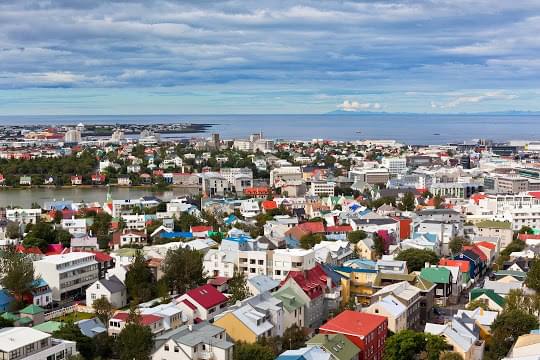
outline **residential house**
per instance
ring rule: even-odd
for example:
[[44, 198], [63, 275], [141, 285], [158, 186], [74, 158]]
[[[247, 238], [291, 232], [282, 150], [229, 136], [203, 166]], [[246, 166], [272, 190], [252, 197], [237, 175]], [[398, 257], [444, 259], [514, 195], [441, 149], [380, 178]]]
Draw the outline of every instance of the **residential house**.
[[328, 352], [324, 349], [318, 346], [309, 346], [294, 350], [288, 350], [280, 354], [275, 360], [334, 360], [335, 358], [332, 354]]
[[76, 348], [76, 342], [58, 339], [54, 339], [50, 334], [28, 327], [7, 327], [0, 329], [0, 352], [5, 360], [18, 359], [44, 359], [55, 360], [66, 359], [78, 354]]
[[267, 292], [272, 293], [279, 289], [280, 282], [268, 276], [264, 275], [259, 275], [249, 278], [248, 278], [246, 282], [249, 290], [252, 295], [256, 295]]
[[482, 360], [484, 355], [484, 349], [485, 345], [484, 341], [480, 340], [480, 332], [474, 320], [466, 318], [458, 318], [454, 317], [452, 321], [443, 325], [430, 323], [427, 323], [424, 332], [438, 336], [442, 336], [453, 349], [453, 350], [461, 355], [464, 360]]
[[305, 319], [306, 307], [309, 303], [309, 298], [296, 283], [292, 282], [283, 286], [271, 295], [282, 302], [283, 306], [283, 328], [287, 329], [294, 325], [303, 328], [305, 325]]
[[116, 250], [123, 246], [128, 245], [136, 244], [140, 245], [144, 245], [147, 240], [147, 234], [142, 231], [124, 229], [113, 233], [112, 239], [110, 244], [111, 248], [116, 249]]
[[388, 329], [395, 333], [407, 329], [407, 309], [405, 305], [400, 302], [397, 298], [392, 295], [387, 295], [374, 302], [366, 308], [362, 308], [362, 312], [384, 316], [388, 318]]
[[540, 334], [526, 334], [518, 337], [507, 355], [503, 360], [531, 360], [538, 359], [538, 354], [540, 354]]
[[108, 278], [98, 280], [86, 289], [86, 305], [92, 307], [95, 300], [102, 298], [106, 298], [113, 307], [117, 309], [124, 308], [127, 304], [127, 293], [125, 285], [114, 275]]
[[421, 269], [420, 277], [436, 285], [435, 292], [435, 301], [440, 305], [445, 307], [448, 302], [449, 298], [452, 293], [452, 284], [453, 280], [451, 271], [443, 267], [430, 267]]
[[343, 334], [317, 334], [306, 342], [306, 346], [311, 347], [320, 347], [327, 353], [332, 354], [332, 359], [339, 360], [358, 360], [361, 352], [360, 348], [351, 341]]
[[485, 237], [495, 237], [500, 239], [500, 249], [504, 248], [512, 242], [513, 238], [513, 234], [512, 223], [508, 221], [501, 221], [486, 220], [475, 223], [476, 229], [475, 233], [480, 236]]
[[249, 343], [255, 343], [265, 337], [271, 337], [274, 331], [275, 326], [270, 320], [269, 314], [260, 311], [250, 304], [246, 304], [236, 309], [227, 311], [216, 317], [214, 323], [218, 326], [224, 328], [229, 336], [235, 341], [243, 341]]
[[503, 297], [495, 292], [494, 290], [490, 289], [475, 288], [471, 290], [470, 295], [470, 302], [475, 301], [481, 301], [487, 306], [488, 310], [496, 311], [497, 312], [501, 312], [503, 309], [505, 301]]
[[[109, 320], [108, 329], [108, 335], [116, 338], [118, 335], [125, 327], [128, 323], [129, 313], [119, 311]], [[154, 336], [156, 336], [164, 332], [163, 319], [159, 316], [151, 314], [142, 314], [139, 316], [140, 324], [149, 328]]]
[[188, 322], [198, 322], [202, 320], [206, 320], [211, 321], [216, 316], [223, 312], [227, 306], [228, 298], [211, 285], [207, 284], [188, 291], [174, 300], [188, 318]]

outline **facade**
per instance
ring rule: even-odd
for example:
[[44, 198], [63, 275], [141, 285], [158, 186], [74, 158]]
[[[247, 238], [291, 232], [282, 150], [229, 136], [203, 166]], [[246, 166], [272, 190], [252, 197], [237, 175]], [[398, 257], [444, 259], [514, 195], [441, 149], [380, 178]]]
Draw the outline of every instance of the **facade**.
[[40, 275], [49, 285], [52, 291], [52, 299], [56, 301], [64, 300], [71, 297], [84, 294], [85, 289], [98, 279], [98, 264], [93, 253], [79, 252], [73, 252], [60, 255], [51, 255], [33, 263], [37, 275]]
[[76, 343], [71, 341], [55, 339], [51, 335], [44, 332], [27, 327], [8, 327], [0, 329], [0, 357], [5, 360], [25, 359], [30, 360], [59, 360], [66, 359], [77, 354]]
[[39, 219], [41, 215], [41, 209], [6, 209], [6, 217], [8, 221], [17, 222], [23, 224], [35, 224]]
[[126, 288], [122, 282], [115, 276], [113, 276], [107, 279], [102, 279], [95, 282], [86, 289], [86, 305], [92, 307], [94, 301], [100, 298], [106, 298], [113, 307], [117, 309], [124, 308], [127, 304], [127, 295]]

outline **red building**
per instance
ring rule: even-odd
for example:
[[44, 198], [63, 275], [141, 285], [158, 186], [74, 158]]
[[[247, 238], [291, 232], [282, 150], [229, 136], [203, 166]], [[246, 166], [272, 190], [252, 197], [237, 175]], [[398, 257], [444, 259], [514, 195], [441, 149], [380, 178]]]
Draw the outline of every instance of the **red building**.
[[319, 328], [320, 334], [343, 334], [352, 342], [362, 350], [358, 360], [383, 360], [384, 346], [387, 334], [387, 328], [388, 322], [386, 317], [372, 314], [346, 310], [330, 320]]

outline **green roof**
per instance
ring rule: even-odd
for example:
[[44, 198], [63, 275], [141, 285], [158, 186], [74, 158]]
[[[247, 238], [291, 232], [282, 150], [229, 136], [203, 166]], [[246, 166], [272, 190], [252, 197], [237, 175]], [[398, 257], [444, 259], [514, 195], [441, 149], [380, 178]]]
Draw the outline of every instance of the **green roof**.
[[27, 325], [31, 323], [32, 321], [32, 319], [27, 317], [22, 317], [17, 320], [17, 321], [19, 324], [20, 325]]
[[43, 313], [45, 310], [42, 308], [34, 304], [30, 304], [32, 305], [29, 305], [20, 311], [21, 314], [35, 315], [36, 314]]
[[51, 334], [56, 331], [60, 329], [63, 325], [63, 323], [62, 322], [54, 321], [48, 321], [41, 324], [32, 327], [34, 328], [34, 329]]
[[271, 295], [274, 297], [282, 301], [284, 306], [289, 313], [305, 305], [307, 302], [300, 296], [295, 291], [291, 286], [286, 285]]
[[451, 271], [443, 267], [430, 267], [428, 268], [423, 268], [420, 275], [422, 278], [434, 283], [438, 284], [442, 283], [446, 284], [450, 283], [450, 279]]
[[348, 339], [345, 335], [341, 334], [332, 334], [326, 335], [322, 334], [318, 334], [306, 342], [307, 345], [318, 345], [322, 347], [327, 351], [331, 353], [336, 359], [341, 360], [347, 360], [355, 358], [359, 354], [360, 350], [357, 346]]
[[477, 223], [476, 226], [479, 228], [486, 228], [505, 229], [511, 229], [511, 223], [508, 221], [499, 221], [489, 220], [485, 220]]
[[497, 277], [512, 276], [512, 277], [521, 278], [525, 278], [527, 275], [528, 274], [522, 271], [508, 270], [500, 270], [496, 272], [493, 274]]
[[471, 301], [476, 299], [477, 298], [482, 295], [485, 295], [495, 302], [497, 304], [502, 307], [504, 306], [505, 300], [503, 297], [498, 294], [492, 289], [474, 288], [470, 293]]
[[4, 319], [12, 321], [17, 321], [19, 318], [19, 316], [14, 314], [14, 313], [9, 312], [5, 312], [0, 316]]
[[418, 276], [417, 275], [416, 280], [412, 285], [422, 290], [427, 291], [431, 289], [435, 284], [430, 281], [426, 279], [424, 279], [420, 276]]

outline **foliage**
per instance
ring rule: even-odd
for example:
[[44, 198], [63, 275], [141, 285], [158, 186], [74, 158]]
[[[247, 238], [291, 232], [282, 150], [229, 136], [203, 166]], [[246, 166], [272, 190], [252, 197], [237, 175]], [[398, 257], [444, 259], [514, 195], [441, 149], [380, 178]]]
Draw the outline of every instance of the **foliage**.
[[250, 344], [241, 342], [237, 342], [235, 345], [233, 358], [236, 360], [251, 360], [255, 359], [260, 360], [274, 360], [275, 357], [273, 351], [267, 346], [262, 345], [257, 343]]
[[104, 212], [101, 212], [97, 214], [94, 211], [93, 216], [93, 222], [90, 228], [93, 235], [97, 237], [98, 243], [100, 248], [104, 249], [108, 248], [108, 245], [111, 239], [110, 235], [110, 231], [112, 216]]
[[530, 266], [525, 282], [526, 286], [538, 292], [540, 292], [540, 259], [536, 258], [535, 258]]
[[169, 250], [162, 264], [162, 270], [171, 290], [175, 291], [180, 294], [184, 293], [188, 290], [196, 287], [206, 282], [205, 272], [203, 266], [203, 254], [198, 251], [192, 250], [188, 248], [179, 248], [176, 250]]
[[444, 338], [430, 334], [428, 334], [411, 330], [403, 330], [387, 338], [385, 345], [384, 360], [406, 360], [418, 358], [418, 354], [422, 354], [422, 358], [430, 360], [437, 360], [442, 352], [449, 347]]
[[2, 256], [3, 258], [0, 263], [3, 276], [0, 280], [2, 287], [6, 289], [19, 301], [21, 301], [23, 295], [31, 290], [34, 280], [34, 270], [33, 263], [30, 258], [18, 253], [15, 248], [15, 247], [11, 246], [5, 249]]
[[439, 360], [463, 360], [463, 358], [459, 353], [452, 351], [449, 351], [442, 353], [439, 358]]
[[498, 359], [502, 358], [506, 355], [517, 338], [522, 335], [527, 334], [532, 330], [538, 328], [538, 321], [537, 317], [519, 309], [514, 309], [516, 310], [503, 311], [495, 320], [491, 328], [492, 336], [488, 342], [488, 350], [486, 353], [486, 359]]
[[409, 272], [421, 270], [424, 267], [425, 263], [436, 264], [438, 263], [439, 259], [435, 252], [425, 249], [407, 249], [402, 251], [396, 256], [396, 260], [406, 261]]
[[504, 310], [507, 311], [520, 310], [528, 313], [532, 315], [537, 315], [540, 311], [540, 294], [536, 294], [526, 293], [522, 288], [510, 290], [508, 294], [505, 299]]
[[300, 240], [300, 246], [304, 249], [312, 249], [314, 246], [322, 241], [326, 240], [326, 237], [322, 234], [317, 233], [315, 234], [311, 233], [313, 234], [308, 234], [303, 236]]
[[383, 238], [379, 235], [375, 233], [373, 237], [374, 247], [374, 252], [376, 256], [377, 257], [381, 257], [385, 252], [385, 244]]
[[13, 321], [6, 319], [5, 319], [2, 317], [0, 317], [0, 329], [2, 328], [9, 327], [13, 327], [14, 325]]
[[534, 232], [532, 228], [524, 225], [524, 226], [520, 227], [522, 228], [517, 232], [520, 234], [533, 234]]
[[56, 338], [76, 342], [76, 346], [81, 355], [86, 359], [93, 359], [94, 352], [95, 348], [92, 339], [82, 334], [78, 326], [72, 322], [67, 322], [59, 329], [52, 334], [54, 338]]
[[104, 324], [108, 324], [109, 319], [112, 317], [113, 313], [113, 307], [106, 297], [101, 297], [95, 300], [94, 299], [92, 306], [95, 312], [97, 318]]
[[31, 247], [35, 246], [40, 248], [42, 250], [46, 250], [48, 244], [60, 243], [68, 248], [71, 241], [71, 235], [68, 231], [61, 228], [56, 228], [50, 223], [39, 221], [35, 224], [31, 224], [27, 228], [27, 234], [23, 240], [23, 245], [26, 247]]
[[128, 323], [119, 334], [116, 340], [116, 349], [120, 360], [146, 360], [150, 358], [154, 344], [152, 331], [149, 327], [134, 323]]
[[478, 299], [470, 302], [467, 306], [467, 310], [474, 310], [477, 308], [481, 308], [484, 310], [489, 310], [489, 308], [487, 304], [483, 301], [479, 299]]
[[201, 220], [197, 217], [186, 212], [181, 212], [183, 213], [180, 213], [179, 217], [175, 219], [174, 224], [174, 231], [179, 231], [186, 232], [190, 231], [191, 226], [197, 226], [202, 224]]
[[9, 222], [6, 228], [6, 237], [10, 239], [18, 239], [20, 236], [20, 231], [19, 224], [15, 222]]
[[396, 206], [396, 197], [381, 197], [381, 198], [374, 200], [373, 200], [368, 204], [371, 209], [376, 209], [382, 206], [382, 205], [389, 204], [393, 206]]
[[305, 346], [305, 343], [308, 337], [305, 329], [295, 324], [285, 330], [282, 337], [281, 342], [282, 343], [281, 348], [285, 350], [291, 350], [298, 349]]
[[229, 282], [229, 292], [231, 295], [229, 299], [230, 303], [234, 304], [239, 301], [246, 299], [250, 294], [247, 284], [246, 278], [243, 272], [235, 271], [233, 276]]
[[354, 230], [356, 231], [352, 231], [347, 234], [347, 240], [352, 243], [355, 244], [364, 239], [367, 237], [367, 233], [365, 231], [361, 230]]
[[449, 244], [449, 248], [452, 254], [457, 254], [461, 252], [463, 248], [464, 245], [468, 245], [469, 243], [470, 242], [463, 237], [461, 236], [455, 236], [450, 240]]
[[444, 201], [444, 197], [443, 199], [440, 195], [436, 195], [433, 199], [434, 203], [434, 207], [437, 209], [439, 209], [443, 207]]
[[414, 194], [411, 192], [407, 192], [403, 197], [399, 205], [399, 209], [403, 211], [414, 211], [416, 207]]
[[126, 274], [126, 280], [125, 282], [129, 296], [139, 302], [144, 302], [153, 298], [154, 286], [153, 274], [147, 265], [146, 261], [141, 251], [137, 251], [133, 261]]
[[427, 333], [424, 333], [426, 341], [425, 352], [427, 356], [427, 360], [438, 360], [443, 352], [449, 348], [451, 348], [443, 337]]
[[113, 358], [113, 353], [115, 346], [115, 339], [105, 332], [96, 335], [92, 338], [94, 345], [95, 352], [93, 358], [109, 359]]

